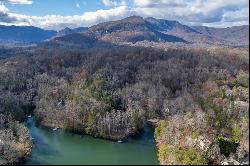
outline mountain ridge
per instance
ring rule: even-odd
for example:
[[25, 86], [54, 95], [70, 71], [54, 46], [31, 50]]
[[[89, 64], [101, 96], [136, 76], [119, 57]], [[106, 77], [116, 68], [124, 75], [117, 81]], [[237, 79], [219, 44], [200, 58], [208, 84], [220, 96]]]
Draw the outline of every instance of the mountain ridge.
[[18, 43], [23, 43], [36, 42], [40, 42], [47, 39], [52, 37], [53, 36], [58, 32], [50, 30], [46, 30], [39, 28], [31, 26], [8, 26], [0, 25], [0, 43], [4, 43], [8, 42], [13, 43], [11, 42]]
[[[67, 42], [63, 37], [76, 33], [79, 35], [84, 33], [88, 36], [93, 36], [101, 41], [115, 43], [113, 44], [124, 43], [132, 43], [134, 44], [141, 41], [168, 43], [198, 44], [201, 45], [212, 45], [239, 46], [249, 46], [249, 25], [237, 26], [224, 28], [220, 28], [201, 26], [190, 26], [184, 25], [175, 20], [170, 20], [158, 19], [150, 17], [146, 18], [145, 19], [139, 16], [131, 16], [120, 20], [101, 23], [90, 27], [81, 27], [72, 29], [68, 28], [65, 28], [57, 32], [34, 27], [25, 26], [21, 27], [15, 26], [4, 26], [0, 25], [0, 43], [29, 43], [36, 42], [53, 41], [62, 39], [62, 41]], [[75, 38], [66, 37], [72, 40]], [[69, 43], [74, 43], [74, 41], [69, 41]], [[77, 40], [81, 37], [76, 36]]]

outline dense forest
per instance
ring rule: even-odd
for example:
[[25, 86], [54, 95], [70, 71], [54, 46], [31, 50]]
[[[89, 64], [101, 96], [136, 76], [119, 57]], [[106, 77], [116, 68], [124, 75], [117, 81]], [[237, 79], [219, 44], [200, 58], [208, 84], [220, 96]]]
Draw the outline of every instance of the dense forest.
[[[24, 51], [19, 51], [13, 56], [0, 60], [0, 159], [14, 163], [22, 156], [30, 154], [30, 140], [24, 138], [27, 134], [27, 130], [22, 123], [28, 114], [33, 114], [37, 123], [45, 126], [62, 128], [74, 132], [114, 140], [123, 140], [142, 131], [145, 123], [149, 121], [155, 121], [155, 139], [157, 143], [158, 155], [161, 164], [220, 164], [231, 157], [240, 162], [249, 152], [249, 117], [248, 113], [249, 107], [249, 50], [228, 48], [206, 49], [169, 49], [165, 50], [139, 47], [96, 48], [90, 49], [72, 49], [35, 47]], [[15, 140], [15, 145], [21, 145], [16, 148], [12, 142], [2, 145], [1, 140]], [[10, 150], [23, 152], [14, 157], [7, 154]]]

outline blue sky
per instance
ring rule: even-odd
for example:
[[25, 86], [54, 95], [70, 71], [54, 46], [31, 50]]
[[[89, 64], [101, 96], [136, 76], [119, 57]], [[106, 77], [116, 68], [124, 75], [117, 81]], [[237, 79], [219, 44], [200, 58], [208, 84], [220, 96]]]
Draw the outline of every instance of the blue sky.
[[79, 27], [88, 27], [103, 22], [121, 19], [132, 15], [136, 15], [144, 17], [153, 17], [162, 19], [175, 20], [188, 25], [201, 25], [213, 27], [226, 27], [244, 25], [249, 25], [249, 0], [0, 0], [0, 25], [36, 26], [41, 28], [59, 30], [68, 27], [72, 28]]
[[19, 5], [8, 3], [7, 2], [6, 7], [11, 11], [18, 13], [29, 15], [41, 16], [48, 15], [61, 15], [65, 16], [72, 15], [79, 15], [85, 12], [90, 11], [95, 11], [99, 9], [106, 9], [110, 8], [102, 4], [100, 0], [34, 0], [32, 4], [30, 5]]

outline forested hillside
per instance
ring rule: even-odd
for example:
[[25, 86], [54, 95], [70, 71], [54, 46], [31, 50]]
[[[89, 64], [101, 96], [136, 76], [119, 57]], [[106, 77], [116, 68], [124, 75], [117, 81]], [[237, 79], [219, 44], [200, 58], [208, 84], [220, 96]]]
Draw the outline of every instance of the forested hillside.
[[[219, 164], [231, 155], [238, 161], [244, 158], [249, 152], [249, 143], [248, 139], [249, 133], [248, 109], [249, 99], [249, 55], [248, 50], [240, 49], [170, 49], [166, 51], [159, 49], [132, 47], [78, 49], [50, 48], [41, 46], [23, 51], [17, 55], [0, 61], [0, 113], [22, 122], [28, 114], [34, 114], [37, 124], [53, 127], [58, 127], [75, 132], [113, 140], [121, 140], [142, 131], [144, 124], [148, 121], [156, 122], [155, 138], [157, 142], [159, 161], [163, 164]], [[0, 153], [4, 155], [7, 151], [3, 148]], [[0, 135], [1, 140], [4, 135]]]

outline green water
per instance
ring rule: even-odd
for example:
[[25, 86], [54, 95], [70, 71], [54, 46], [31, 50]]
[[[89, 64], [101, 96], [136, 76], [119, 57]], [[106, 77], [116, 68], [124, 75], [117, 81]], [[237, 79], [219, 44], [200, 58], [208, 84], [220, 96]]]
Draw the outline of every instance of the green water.
[[49, 129], [41, 127], [36, 127], [30, 118], [27, 123], [31, 135], [34, 139], [34, 146], [32, 156], [27, 160], [26, 165], [35, 165], [39, 164], [44, 165], [48, 164], [50, 165], [57, 164], [55, 165], [61, 164], [88, 165], [97, 165], [101, 164], [106, 165], [129, 165], [133, 164], [140, 165], [154, 165], [158, 164], [155, 145], [152, 130], [148, 129], [146, 131], [140, 138], [132, 139], [132, 138], [125, 142], [120, 144], [115, 142], [99, 139], [94, 138], [89, 136], [82, 136], [66, 132], [61, 130], [57, 131], [53, 131]]

